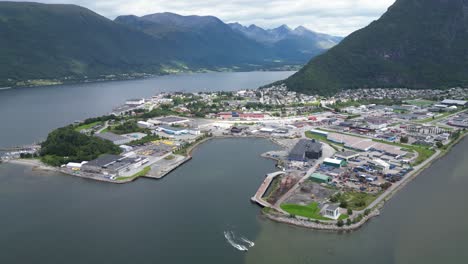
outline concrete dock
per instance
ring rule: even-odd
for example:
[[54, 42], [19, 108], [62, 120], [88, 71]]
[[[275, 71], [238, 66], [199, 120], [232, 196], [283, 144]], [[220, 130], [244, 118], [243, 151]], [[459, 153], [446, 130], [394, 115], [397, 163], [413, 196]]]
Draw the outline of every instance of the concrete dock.
[[263, 207], [271, 207], [272, 205], [264, 200], [262, 198], [267, 190], [271, 183], [277, 176], [285, 174], [285, 172], [281, 171], [280, 171], [268, 174], [263, 182], [260, 186], [256, 193], [251, 199], [251, 201], [256, 203]]

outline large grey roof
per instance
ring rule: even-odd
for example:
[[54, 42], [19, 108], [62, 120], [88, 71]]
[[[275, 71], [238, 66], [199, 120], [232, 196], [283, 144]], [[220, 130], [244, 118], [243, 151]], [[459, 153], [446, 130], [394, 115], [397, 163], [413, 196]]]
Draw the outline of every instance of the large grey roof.
[[186, 128], [176, 127], [174, 127], [162, 125], [163, 126], [158, 126], [158, 127], [166, 130], [177, 131], [181, 131], [186, 130]]
[[319, 152], [322, 150], [322, 146], [320, 143], [313, 140], [301, 139], [294, 147], [290, 152], [290, 158], [297, 157], [302, 157], [306, 151]]
[[123, 156], [117, 155], [106, 154], [104, 155], [103, 155], [94, 160], [90, 161], [84, 165], [89, 166], [104, 167], [125, 158]]
[[335, 154], [343, 157], [350, 157], [355, 155], [359, 153], [352, 151], [346, 150], [342, 152], [338, 152]]
[[164, 117], [156, 118], [156, 120], [157, 120], [164, 123], [170, 123], [186, 121], [188, 120], [187, 118], [183, 118], [174, 116], [167, 116], [169, 117]]
[[107, 132], [103, 133], [95, 134], [96, 137], [114, 142], [122, 140], [126, 140], [127, 138], [110, 132]]

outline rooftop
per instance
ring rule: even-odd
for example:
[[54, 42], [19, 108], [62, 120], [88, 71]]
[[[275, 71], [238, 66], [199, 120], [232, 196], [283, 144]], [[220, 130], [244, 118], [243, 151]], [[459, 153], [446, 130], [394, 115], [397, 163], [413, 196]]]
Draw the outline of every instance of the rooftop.
[[125, 158], [125, 157], [118, 155], [104, 154], [106, 155], [103, 155], [94, 160], [88, 162], [86, 165], [89, 166], [106, 167], [113, 163], [117, 162]]
[[290, 154], [291, 155], [302, 155], [306, 152], [309, 151], [316, 152], [320, 152], [322, 149], [322, 145], [318, 142], [314, 140], [301, 139], [294, 147], [291, 151]]
[[336, 155], [342, 157], [352, 157], [359, 154], [358, 152], [350, 151], [348, 150], [344, 150], [346, 151], [338, 152], [334, 155]]
[[187, 129], [185, 128], [177, 127], [165, 126], [163, 125], [158, 127], [161, 128], [165, 130], [176, 131], [182, 131]]
[[110, 132], [105, 132], [103, 133], [95, 134], [95, 136], [102, 139], [107, 140], [114, 142], [122, 140], [127, 140], [127, 138], [120, 135], [115, 134]]
[[326, 158], [325, 157], [324, 162], [334, 164], [342, 164], [343, 161], [338, 159]]
[[339, 207], [338, 205], [330, 204], [329, 204], [326, 209], [326, 210], [333, 211], [337, 210]]
[[182, 122], [186, 122], [190, 121], [188, 119], [174, 116], [170, 116], [166, 117], [162, 117], [154, 119], [157, 120], [163, 123], [171, 123]]
[[462, 105], [466, 105], [468, 102], [468, 101], [461, 100], [457, 100], [447, 99], [445, 100], [444, 100], [440, 103], [445, 104], [449, 104]]

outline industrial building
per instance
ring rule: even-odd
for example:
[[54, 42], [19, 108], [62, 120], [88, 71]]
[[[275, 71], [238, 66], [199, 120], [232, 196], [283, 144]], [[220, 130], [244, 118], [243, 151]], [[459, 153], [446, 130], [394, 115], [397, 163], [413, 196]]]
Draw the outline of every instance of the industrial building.
[[156, 129], [158, 130], [171, 135], [179, 135], [188, 134], [188, 130], [184, 128], [177, 127], [165, 126], [160, 126]]
[[90, 161], [86, 163], [81, 166], [81, 171], [85, 172], [92, 173], [107, 175], [113, 175], [118, 176], [123, 174], [133, 169], [138, 168], [150, 161], [146, 158], [138, 157], [129, 157], [117, 155], [106, 154], [94, 160]]
[[119, 135], [109, 132], [105, 132], [103, 133], [95, 134], [96, 137], [106, 140], [110, 141], [114, 144], [117, 145], [121, 145], [126, 144], [132, 141], [133, 139]]
[[331, 177], [329, 176], [318, 173], [313, 173], [310, 177], [311, 180], [315, 182], [322, 183], [329, 183], [331, 181]]
[[314, 140], [302, 139], [294, 146], [294, 147], [289, 154], [288, 159], [292, 161], [301, 161], [303, 162], [308, 160], [306, 159], [319, 159], [322, 155], [322, 145], [318, 142]]
[[323, 163], [325, 165], [337, 168], [339, 168], [345, 165], [347, 163], [343, 160], [339, 159], [326, 158]]
[[129, 167], [131, 163], [130, 159], [123, 156], [117, 155], [112, 155], [104, 155], [98, 158], [87, 163], [82, 165], [81, 169], [83, 172], [103, 174], [106, 175], [117, 175], [125, 170]]
[[70, 162], [65, 165], [65, 167], [71, 169], [75, 171], [81, 170], [82, 166], [88, 162], [86, 161], [84, 161], [80, 163]]
[[148, 120], [147, 122], [157, 125], [169, 125], [167, 126], [179, 125], [190, 122], [190, 120], [189, 119], [175, 116], [169, 116], [165, 117], [162, 117]]
[[468, 105], [468, 101], [462, 100], [456, 100], [446, 99], [441, 102], [442, 105], [453, 106], [467, 107]]
[[350, 161], [348, 160], [353, 159], [359, 157], [360, 154], [357, 152], [345, 150], [345, 151], [335, 153], [335, 157], [341, 159], [345, 160], [346, 161]]

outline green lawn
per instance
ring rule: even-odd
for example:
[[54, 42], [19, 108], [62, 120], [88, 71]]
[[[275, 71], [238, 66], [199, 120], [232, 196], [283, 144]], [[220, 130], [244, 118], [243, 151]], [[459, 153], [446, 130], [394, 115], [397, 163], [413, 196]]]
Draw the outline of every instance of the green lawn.
[[349, 216], [346, 214], [341, 214], [338, 219], [340, 220], [344, 220], [348, 218]]
[[313, 139], [314, 139], [325, 142], [329, 142], [326, 136], [313, 133], [309, 131], [306, 131], [305, 133], [306, 137]]
[[150, 168], [152, 167], [148, 166], [146, 167], [139, 172], [131, 176], [127, 177], [119, 177], [115, 180], [121, 181], [124, 180], [133, 179], [139, 177], [144, 176], [152, 169]]
[[360, 192], [347, 192], [343, 194], [341, 199], [345, 200], [348, 204], [348, 208], [357, 211], [362, 210], [364, 209], [378, 197], [378, 195], [374, 195], [366, 193]]
[[110, 130], [108, 126], [107, 128], [106, 128], [99, 133], [103, 133], [110, 132]]
[[320, 208], [318, 207], [318, 203], [314, 202], [306, 206], [294, 204], [282, 204], [281, 207], [282, 209], [292, 215], [306, 217], [311, 219], [324, 220], [332, 220], [332, 219], [325, 217], [320, 214]]
[[89, 129], [93, 127], [102, 123], [103, 122], [98, 121], [96, 122], [91, 123], [78, 126], [73, 129], [78, 132], [85, 129]]
[[413, 105], [421, 107], [426, 107], [431, 105], [435, 103], [434, 101], [421, 99], [419, 100], [408, 100], [404, 102], [411, 105]]

